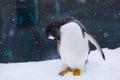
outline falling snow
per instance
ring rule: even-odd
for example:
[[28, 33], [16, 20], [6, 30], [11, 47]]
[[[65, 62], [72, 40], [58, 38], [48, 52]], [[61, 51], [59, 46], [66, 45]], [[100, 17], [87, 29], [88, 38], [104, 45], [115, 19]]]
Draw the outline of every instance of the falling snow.
[[14, 30], [10, 30], [9, 32], [9, 36], [11, 36], [11, 38], [14, 34]]
[[95, 11], [94, 15], [98, 14], [96, 13]]
[[[50, 45], [55, 45], [51, 41], [46, 44], [43, 44], [48, 41], [47, 40], [42, 34], [45, 34], [44, 31], [42, 33], [42, 30], [44, 30], [50, 21], [68, 16], [73, 16], [79, 19], [92, 34], [93, 32], [94, 37], [99, 40], [100, 44], [104, 47], [106, 47], [110, 46], [110, 48], [113, 46], [118, 47], [120, 46], [120, 42], [119, 39], [120, 35], [119, 28], [120, 22], [119, 24], [120, 14], [120, 7], [119, 0], [107, 0], [109, 1], [104, 0], [100, 1], [101, 0], [93, 0], [93, 2], [91, 2], [88, 0], [68, 0], [70, 1], [64, 0], [60, 1], [60, 0], [47, 1], [31, 0], [17, 0], [19, 1], [13, 0], [0, 0], [0, 6], [1, 4], [0, 10], [1, 14], [0, 15], [0, 24], [1, 22], [0, 31], [0, 47], [1, 53], [4, 53], [7, 48], [10, 48], [14, 54], [15, 57], [20, 54], [21, 56], [19, 57], [23, 57], [27, 54], [21, 55], [27, 51], [31, 54], [33, 49], [34, 48], [36, 52], [39, 51], [36, 47], [38, 47], [45, 46], [45, 48], [39, 48], [43, 54], [39, 54], [40, 56], [43, 55], [46, 50], [46, 46], [51, 50], [52, 48], [55, 52], [55, 47]], [[17, 21], [21, 19], [18, 17], [23, 17], [23, 21], [24, 20], [20, 25], [21, 25], [20, 27]], [[0, 60], [1, 62], [3, 58], [4, 57], [0, 55]], [[35, 25], [36, 23], [34, 22], [38, 22], [39, 25]], [[38, 31], [36, 27], [40, 28]], [[105, 39], [102, 40], [103, 36]], [[71, 2], [75, 2], [71, 4], [70, 5]], [[28, 49], [25, 48], [28, 47], [30, 48]], [[103, 45], [102, 42], [105, 42]], [[22, 49], [24, 48], [26, 49], [27, 50]], [[49, 54], [46, 55], [49, 56]], [[19, 61], [21, 60], [16, 60]], [[53, 5], [53, 9], [52, 7]], [[31, 24], [32, 22], [32, 26]], [[114, 36], [114, 40], [113, 38]], [[43, 53], [42, 51], [43, 49]]]
[[22, 35], [24, 32], [21, 32]]
[[35, 41], [35, 44], [38, 44], [38, 41]]
[[13, 21], [15, 21], [14, 17], [12, 20]]
[[119, 15], [120, 17], [120, 12]]
[[18, 1], [24, 2], [26, 0], [20, 0]]
[[35, 38], [36, 37], [31, 38], [34, 40]]
[[79, 2], [84, 3], [87, 1], [85, 0], [78, 0]]
[[1, 42], [0, 40], [0, 44], [3, 44], [2, 40]]
[[109, 37], [109, 34], [105, 32], [104, 31], [103, 35], [105, 38]]
[[98, 30], [101, 32], [102, 30], [103, 29]]

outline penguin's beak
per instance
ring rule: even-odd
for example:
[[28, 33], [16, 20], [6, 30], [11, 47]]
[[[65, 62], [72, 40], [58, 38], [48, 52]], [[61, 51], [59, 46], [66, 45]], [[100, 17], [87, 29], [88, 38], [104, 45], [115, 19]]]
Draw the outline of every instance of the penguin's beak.
[[57, 40], [58, 45], [62, 44], [61, 43], [61, 41], [59, 40]]

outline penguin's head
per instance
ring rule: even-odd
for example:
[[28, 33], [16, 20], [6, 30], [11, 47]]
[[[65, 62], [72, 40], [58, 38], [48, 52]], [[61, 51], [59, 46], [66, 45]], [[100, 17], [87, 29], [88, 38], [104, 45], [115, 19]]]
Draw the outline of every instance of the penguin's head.
[[55, 21], [53, 22], [52, 22], [47, 26], [46, 30], [46, 34], [49, 39], [57, 41], [57, 42], [60, 46], [60, 23]]
[[46, 30], [46, 34], [49, 39], [57, 41], [57, 42], [59, 46], [61, 41], [60, 40], [60, 34], [61, 36], [60, 29], [62, 25], [64, 25], [72, 20], [76, 20], [75, 19], [74, 17], [66, 17], [68, 18], [63, 18], [59, 20], [51, 22], [47, 27]]

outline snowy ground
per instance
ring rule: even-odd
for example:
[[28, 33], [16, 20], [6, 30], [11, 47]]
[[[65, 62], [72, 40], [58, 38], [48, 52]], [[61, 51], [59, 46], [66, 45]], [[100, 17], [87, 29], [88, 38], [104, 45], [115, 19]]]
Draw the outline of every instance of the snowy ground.
[[35, 62], [19, 63], [0, 64], [0, 80], [120, 80], [120, 48], [118, 48], [113, 50], [103, 49], [103, 50], [106, 56], [106, 61], [103, 61], [101, 55], [97, 53], [99, 52], [97, 51], [92, 51], [90, 55], [89, 56], [88, 62], [84, 68], [83, 72], [80, 77], [79, 75], [78, 77], [73, 76], [71, 72], [68, 73], [64, 76], [59, 76], [58, 73], [65, 67], [61, 60], [52, 60], [39, 62]]

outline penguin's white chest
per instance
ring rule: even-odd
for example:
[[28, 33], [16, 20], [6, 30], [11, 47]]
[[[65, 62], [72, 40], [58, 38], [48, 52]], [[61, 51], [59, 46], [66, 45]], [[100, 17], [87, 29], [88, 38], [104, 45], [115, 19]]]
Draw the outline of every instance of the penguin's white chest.
[[83, 68], [84, 65], [87, 58], [88, 52], [89, 51], [88, 40], [85, 38], [83, 38], [83, 35], [79, 25], [78, 24], [74, 22], [70, 22], [70, 23], [63, 25], [60, 30], [61, 34], [61, 45], [59, 47], [60, 55], [64, 63], [68, 66], [72, 68]]

